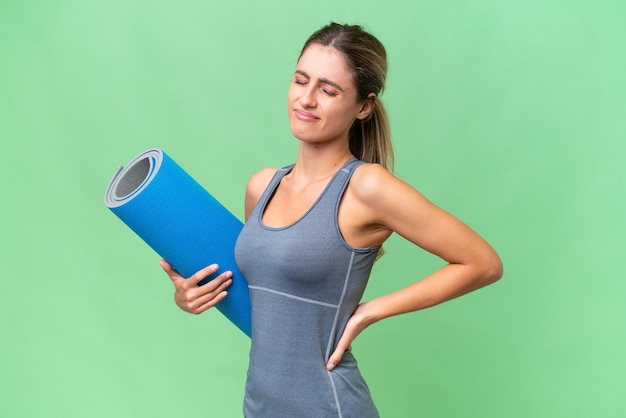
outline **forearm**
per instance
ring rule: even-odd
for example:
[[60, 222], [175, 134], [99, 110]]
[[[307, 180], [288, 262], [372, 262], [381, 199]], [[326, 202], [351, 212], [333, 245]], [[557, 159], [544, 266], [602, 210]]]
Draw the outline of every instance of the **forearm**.
[[497, 263], [490, 269], [479, 269], [472, 266], [460, 264], [449, 264], [407, 287], [394, 292], [371, 300], [362, 304], [362, 313], [367, 312], [367, 322], [371, 324], [388, 317], [404, 313], [425, 309], [455, 298], [485, 286], [498, 280], [502, 275], [501, 264]]
[[451, 263], [413, 284], [405, 288], [360, 304], [348, 322], [334, 352], [330, 357], [326, 367], [331, 371], [340, 360], [343, 353], [360, 333], [371, 324], [388, 317], [427, 308], [457, 297], [482, 287], [499, 279], [502, 274], [502, 265], [496, 255], [491, 263], [483, 264], [481, 268], [477, 266]]

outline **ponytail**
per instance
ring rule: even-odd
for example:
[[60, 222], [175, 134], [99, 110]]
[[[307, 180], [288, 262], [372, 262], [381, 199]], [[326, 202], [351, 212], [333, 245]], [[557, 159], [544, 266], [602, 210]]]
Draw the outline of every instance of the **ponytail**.
[[349, 133], [349, 141], [350, 151], [358, 158], [368, 163], [374, 163], [379, 164], [389, 171], [393, 172], [394, 158], [389, 124], [386, 111], [380, 99], [376, 98], [374, 101], [374, 106], [372, 111], [368, 117], [362, 120], [358, 119], [353, 123]]

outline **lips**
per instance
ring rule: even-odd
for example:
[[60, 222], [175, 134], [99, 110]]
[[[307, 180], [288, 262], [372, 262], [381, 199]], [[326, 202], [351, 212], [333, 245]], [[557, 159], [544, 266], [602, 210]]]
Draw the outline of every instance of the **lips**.
[[298, 109], [294, 110], [295, 117], [299, 120], [307, 122], [314, 122], [319, 120], [320, 119], [316, 116], [310, 113], [306, 112], [302, 110]]

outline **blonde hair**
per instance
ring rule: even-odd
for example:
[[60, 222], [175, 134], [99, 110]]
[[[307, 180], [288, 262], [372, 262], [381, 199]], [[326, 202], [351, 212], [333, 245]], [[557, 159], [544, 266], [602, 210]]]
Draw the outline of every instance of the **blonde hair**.
[[353, 73], [354, 81], [358, 91], [357, 100], [362, 101], [367, 100], [370, 94], [375, 94], [373, 111], [364, 120], [356, 119], [349, 131], [349, 144], [351, 152], [358, 158], [369, 163], [377, 163], [389, 170], [393, 171], [393, 152], [390, 129], [386, 112], [382, 103], [378, 97], [384, 89], [387, 71], [387, 60], [385, 48], [380, 41], [357, 25], [343, 25], [332, 22], [312, 34], [304, 44], [300, 57], [310, 45], [314, 43], [332, 47], [343, 54]]

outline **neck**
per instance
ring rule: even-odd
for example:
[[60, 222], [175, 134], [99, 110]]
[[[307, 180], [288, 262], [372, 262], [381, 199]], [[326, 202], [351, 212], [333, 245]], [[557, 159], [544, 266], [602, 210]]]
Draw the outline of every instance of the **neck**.
[[323, 180], [331, 176], [353, 157], [347, 145], [343, 146], [333, 146], [329, 144], [318, 144], [301, 142], [296, 163], [292, 172], [294, 180], [301, 181], [304, 183], [309, 183]]

